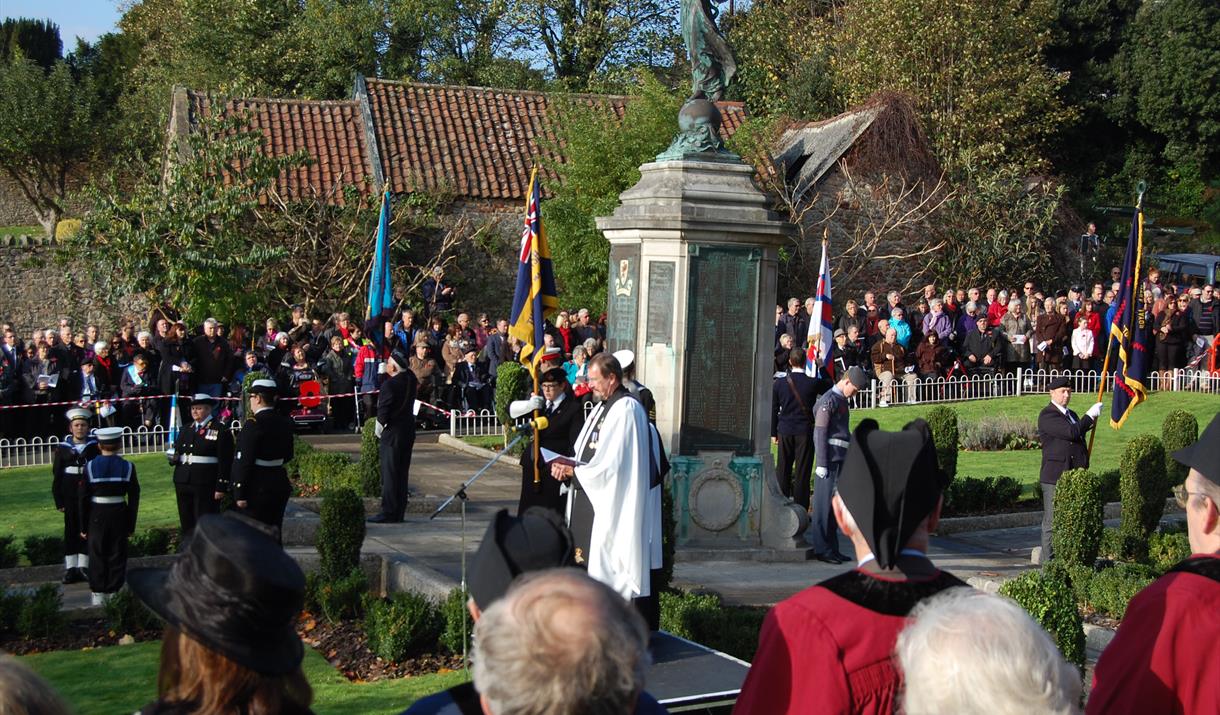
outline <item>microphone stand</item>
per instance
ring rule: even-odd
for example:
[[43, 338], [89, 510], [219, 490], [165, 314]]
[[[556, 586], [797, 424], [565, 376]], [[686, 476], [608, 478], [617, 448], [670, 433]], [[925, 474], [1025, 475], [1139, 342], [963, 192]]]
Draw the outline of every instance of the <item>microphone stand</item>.
[[[521, 428], [513, 428], [515, 436], [503, 449], [498, 452], [480, 469], [472, 476], [460, 485], [457, 490], [438, 507], [428, 519], [433, 520], [447, 508], [455, 499], [460, 500], [461, 566], [461, 580], [460, 587], [463, 594], [467, 594], [467, 562], [466, 553], [467, 507], [468, 495], [466, 491], [470, 486], [513, 447], [532, 431], [532, 421]], [[466, 652], [466, 621], [463, 617], [463, 663], [468, 664], [468, 656]]]

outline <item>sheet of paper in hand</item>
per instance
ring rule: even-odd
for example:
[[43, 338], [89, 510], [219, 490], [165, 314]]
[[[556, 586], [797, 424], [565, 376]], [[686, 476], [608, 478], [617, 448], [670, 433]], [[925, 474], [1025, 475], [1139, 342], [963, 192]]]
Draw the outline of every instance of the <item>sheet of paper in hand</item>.
[[574, 457], [564, 456], [545, 448], [540, 448], [540, 454], [543, 460], [550, 464], [560, 464], [573, 467], [584, 466], [588, 462], [584, 462]]

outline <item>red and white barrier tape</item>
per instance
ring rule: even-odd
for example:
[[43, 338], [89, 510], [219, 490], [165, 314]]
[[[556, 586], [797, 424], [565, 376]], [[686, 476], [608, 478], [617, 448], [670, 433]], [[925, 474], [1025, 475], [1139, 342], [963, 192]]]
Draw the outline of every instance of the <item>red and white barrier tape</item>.
[[[13, 410], [52, 407], [94, 407], [111, 403], [118, 403], [145, 400], [154, 400], [158, 401], [172, 399], [173, 395], [154, 395], [142, 397], [118, 397], [101, 400], [80, 400], [14, 405], [0, 405], [0, 410]], [[311, 396], [319, 400], [352, 397], [378, 394], [379, 390], [363, 392], [355, 392], [332, 394], [320, 394]], [[420, 404], [447, 416], [451, 414], [449, 410], [417, 399]], [[220, 396], [212, 398], [218, 401], [240, 401], [242, 397]], [[277, 400], [297, 402], [302, 396], [282, 396]], [[189, 400], [186, 396], [178, 396], [182, 399]]]

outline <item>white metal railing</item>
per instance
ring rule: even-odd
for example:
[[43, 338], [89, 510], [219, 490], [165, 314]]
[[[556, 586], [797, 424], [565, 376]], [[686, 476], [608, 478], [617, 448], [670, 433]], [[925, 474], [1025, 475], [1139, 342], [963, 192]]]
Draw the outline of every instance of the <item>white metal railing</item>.
[[[476, 414], [460, 413], [455, 410], [450, 413], [450, 435], [456, 437], [479, 436], [504, 436], [504, 430], [497, 416], [492, 412], [484, 410]], [[592, 405], [586, 403], [584, 409], [586, 418], [592, 409]], [[517, 421], [517, 424], [523, 424], [529, 420], [523, 418]]]
[[[13, 440], [0, 439], [0, 469], [6, 468], [47, 465], [51, 463], [54, 449], [64, 440], [56, 435], [45, 438], [37, 437], [27, 440], [21, 437]], [[122, 439], [122, 454], [133, 455], [164, 452], [168, 445], [169, 429], [160, 425], [149, 428], [141, 426], [135, 429], [125, 428]], [[240, 430], [242, 424], [238, 421], [232, 421], [229, 427], [235, 432]]]

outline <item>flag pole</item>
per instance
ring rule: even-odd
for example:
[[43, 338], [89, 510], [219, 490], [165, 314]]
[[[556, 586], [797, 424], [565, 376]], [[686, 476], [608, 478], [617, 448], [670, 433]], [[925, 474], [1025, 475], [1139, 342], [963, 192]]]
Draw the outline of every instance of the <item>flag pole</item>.
[[[1115, 342], [1110, 332], [1111, 326], [1107, 326], [1106, 337], [1107, 345], [1096, 402], [1100, 402], [1105, 391], [1108, 378], [1108, 368], [1110, 361], [1112, 348]], [[1131, 317], [1131, 322], [1134, 322], [1138, 305], [1135, 292], [1139, 287], [1140, 277], [1137, 270], [1131, 277], [1132, 285], [1129, 298], [1132, 302]], [[1136, 219], [1141, 225], [1142, 231], [1142, 203], [1144, 192], [1142, 183], [1137, 189]], [[1090, 433], [1087, 453], [1090, 461], [1097, 431], [1096, 423]], [[1139, 266], [1138, 254], [1134, 265]], [[1130, 332], [1132, 325], [1128, 324], [1126, 329]]]
[[[534, 481], [534, 489], [536, 493], [541, 491], [541, 478], [539, 468], [540, 453], [538, 420], [539, 416], [539, 411], [534, 409], [533, 430], [533, 459]], [[536, 348], [535, 355], [532, 359], [533, 367], [531, 371], [533, 380], [533, 390], [531, 394], [540, 394], [538, 370], [540, 363], [538, 357]]]

